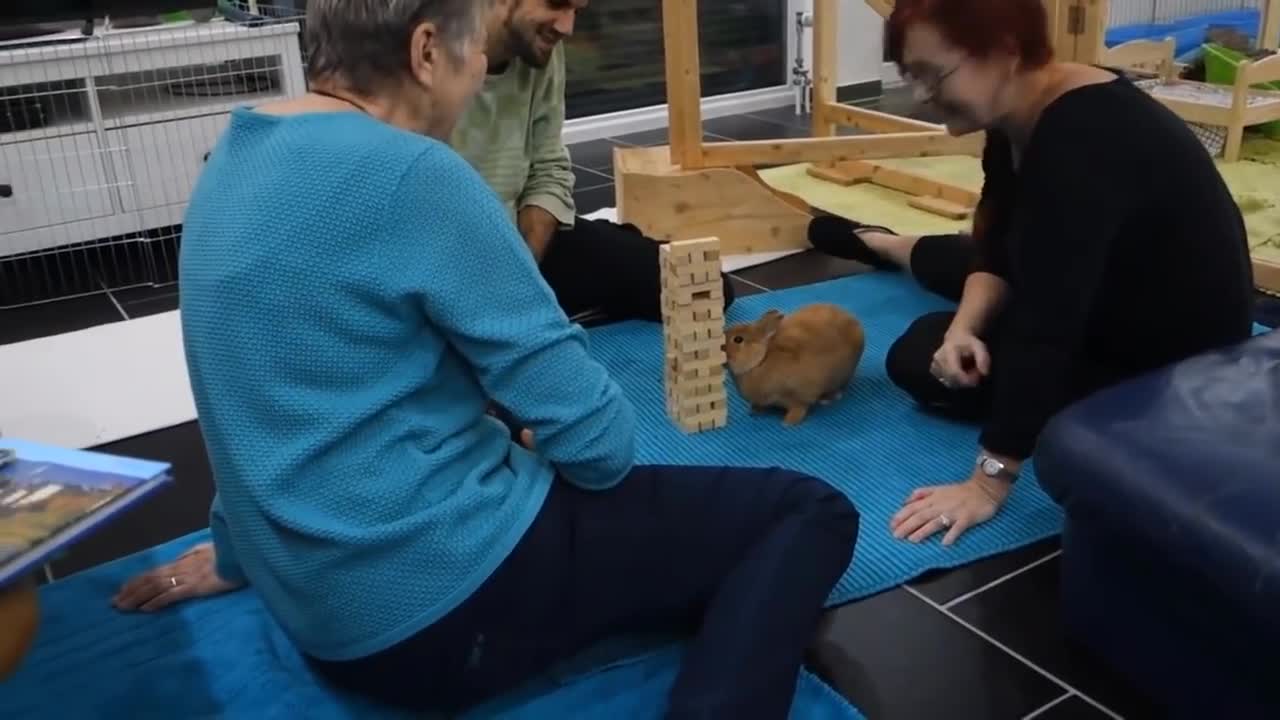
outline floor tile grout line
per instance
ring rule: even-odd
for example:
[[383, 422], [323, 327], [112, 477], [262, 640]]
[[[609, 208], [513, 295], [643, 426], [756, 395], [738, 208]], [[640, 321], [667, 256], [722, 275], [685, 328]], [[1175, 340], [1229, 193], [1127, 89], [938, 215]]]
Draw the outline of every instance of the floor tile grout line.
[[1031, 720], [1040, 716], [1052, 708], [1076, 695], [1072, 692], [1066, 692], [1061, 696], [1051, 701], [1045, 705], [1033, 711], [1021, 719], [1023, 720]]
[[1028, 571], [1061, 555], [1063, 550], [1059, 549], [1030, 563], [992, 581], [978, 588], [963, 594], [942, 604], [942, 607], [949, 609]]
[[604, 174], [604, 173], [586, 166], [574, 164], [573, 167], [577, 169], [585, 171], [588, 173], [599, 176], [606, 179], [611, 184], [614, 180], [612, 176]]
[[909, 586], [904, 585], [902, 589], [913, 595], [953, 621], [972, 632], [1065, 690], [1080, 697], [1084, 701], [1116, 720], [1124, 720], [1121, 716], [1106, 707], [1071, 685], [1044, 669], [968, 621], [965, 620], [949, 609], [929, 598], [919, 591]]
[[[651, 145], [638, 145], [632, 142], [614, 136], [610, 136], [603, 139], [614, 144], [619, 145], [625, 148], [646, 148], [657, 147], [670, 144], [669, 138]], [[718, 141], [733, 142], [738, 142], [733, 138], [704, 130], [703, 137], [710, 136]], [[636, 134], [647, 132], [652, 131], [640, 131]], [[591, 169], [584, 166], [578, 166], [587, 169]], [[659, 129], [666, 129], [665, 127]]]
[[785, 130], [810, 130], [809, 123], [803, 122], [803, 118], [812, 118], [808, 115], [797, 115], [796, 123], [782, 122], [775, 119], [752, 113], [747, 113], [740, 116], [778, 127]]
[[610, 181], [595, 185], [591, 185], [583, 187], [575, 187], [573, 192], [584, 192], [601, 188], [612, 186], [614, 183]]
[[169, 300], [178, 297], [180, 293], [177, 291], [174, 292], [151, 296], [127, 302], [122, 305], [125, 307], [135, 307], [144, 304]]
[[[608, 137], [600, 138], [609, 143], [627, 148], [645, 147], [622, 139], [616, 136], [606, 136]], [[645, 132], [644, 130], [639, 132]]]
[[106, 285], [105, 281], [99, 278], [99, 284], [103, 289], [107, 297], [126, 322], [131, 319], [124, 309], [122, 305]]
[[731, 277], [732, 277], [745, 284], [766, 292], [772, 292], [772, 289], [751, 281], [745, 279], [740, 276], [733, 273], [729, 273]]

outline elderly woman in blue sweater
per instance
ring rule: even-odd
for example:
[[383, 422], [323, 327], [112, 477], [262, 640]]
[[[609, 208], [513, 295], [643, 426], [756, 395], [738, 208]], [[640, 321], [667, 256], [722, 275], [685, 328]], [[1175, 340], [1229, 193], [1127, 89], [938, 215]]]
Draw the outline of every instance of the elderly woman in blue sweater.
[[[690, 630], [692, 643], [671, 694], [668, 717], [786, 717], [799, 667], [829, 593], [851, 560], [859, 519], [848, 499], [816, 479], [779, 469], [642, 466], [634, 463], [634, 410], [604, 368], [589, 354], [584, 330], [568, 321], [499, 200], [467, 163], [442, 142], [486, 73], [486, 28], [500, 26], [513, 0], [311, 0], [307, 26], [312, 91], [295, 99], [235, 112], [194, 192], [185, 222], [181, 264], [181, 308], [189, 372], [218, 492], [211, 513], [212, 542], [123, 586], [114, 602], [123, 610], [154, 610], [185, 600], [251, 587], [320, 676], [342, 689], [413, 709], [456, 711], [497, 695], [611, 635], [636, 631]], [[486, 410], [492, 402], [508, 410], [523, 430], [523, 444]], [[568, 13], [581, 3], [557, 3]]]

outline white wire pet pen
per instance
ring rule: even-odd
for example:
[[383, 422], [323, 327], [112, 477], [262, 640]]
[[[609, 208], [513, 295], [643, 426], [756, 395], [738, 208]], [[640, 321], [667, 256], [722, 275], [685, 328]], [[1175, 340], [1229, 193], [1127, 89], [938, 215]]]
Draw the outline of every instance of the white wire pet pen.
[[299, 94], [306, 89], [300, 37], [304, 3], [277, 5], [222, 0], [216, 14], [211, 0], [209, 10], [181, 15], [126, 19], [94, 18], [89, 26], [75, 22], [8, 27], [0, 42], [0, 309], [141, 285], [174, 284], [181, 219], [204, 160], [225, 127], [232, 108]]

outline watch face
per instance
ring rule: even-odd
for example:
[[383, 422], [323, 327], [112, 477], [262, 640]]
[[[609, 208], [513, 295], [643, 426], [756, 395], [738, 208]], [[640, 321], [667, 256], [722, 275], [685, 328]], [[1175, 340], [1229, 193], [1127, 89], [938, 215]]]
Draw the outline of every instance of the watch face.
[[996, 460], [988, 458], [983, 461], [982, 466], [983, 473], [989, 476], [995, 476], [1003, 470], [1003, 465]]

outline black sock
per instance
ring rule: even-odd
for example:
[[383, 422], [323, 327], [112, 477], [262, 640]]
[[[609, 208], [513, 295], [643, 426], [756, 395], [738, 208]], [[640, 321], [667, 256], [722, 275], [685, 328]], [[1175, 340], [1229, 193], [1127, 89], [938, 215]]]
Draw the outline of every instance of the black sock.
[[881, 256], [874, 251], [857, 235], [858, 231], [868, 230], [894, 234], [890, 229], [880, 226], [867, 225], [834, 215], [820, 215], [811, 220], [808, 227], [808, 239], [812, 246], [819, 251], [832, 256], [856, 261], [883, 270], [896, 269], [896, 265], [890, 260]]

